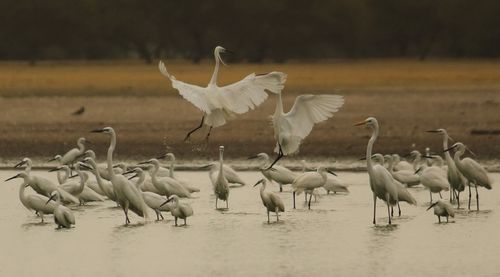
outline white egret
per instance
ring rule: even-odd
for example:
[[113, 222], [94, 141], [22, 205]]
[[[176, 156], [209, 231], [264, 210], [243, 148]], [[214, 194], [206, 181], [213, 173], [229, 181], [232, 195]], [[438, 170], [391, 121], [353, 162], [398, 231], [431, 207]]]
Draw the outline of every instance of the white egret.
[[53, 213], [54, 215], [54, 220], [58, 227], [58, 229], [61, 228], [71, 228], [71, 225], [75, 225], [75, 218], [71, 210], [61, 204], [60, 196], [58, 191], [54, 191], [49, 199], [47, 200], [46, 205], [47, 205], [51, 204], [49, 202], [55, 198], [55, 204], [56, 206]]
[[336, 174], [321, 166], [317, 170], [316, 172], [306, 172], [296, 177], [292, 184], [293, 192], [293, 196], [294, 210], [295, 208], [295, 198], [296, 194], [299, 194], [307, 190], [310, 195], [308, 203], [308, 209], [310, 209], [311, 200], [314, 193], [314, 189], [321, 187], [326, 183], [327, 177], [327, 172], [333, 175]]
[[394, 163], [393, 158], [391, 155], [387, 155], [386, 154], [385, 159], [388, 163], [388, 171], [390, 172], [394, 179], [403, 184], [405, 184], [409, 187], [415, 186], [420, 184], [420, 176], [413, 171], [406, 170], [402, 169], [397, 171], [394, 171]]
[[224, 146], [220, 146], [219, 149], [219, 168], [218, 173], [216, 176], [214, 184], [213, 182], [214, 193], [216, 197], [215, 206], [216, 210], [217, 208], [218, 199], [220, 199], [226, 202], [226, 208], [228, 208], [229, 188], [229, 184], [225, 176], [224, 168], [223, 159]]
[[421, 166], [416, 172], [420, 176], [420, 180], [423, 186], [429, 189], [430, 195], [430, 203], [432, 203], [432, 193], [439, 193], [439, 195], [442, 199], [441, 191], [448, 191], [450, 186], [448, 181], [446, 177], [442, 173], [441, 169], [436, 167], [425, 167]]
[[388, 214], [389, 224], [391, 224], [391, 220], [390, 205], [394, 205], [399, 201], [398, 194], [398, 189], [390, 172], [382, 165], [376, 164], [374, 165], [371, 160], [373, 146], [379, 134], [379, 125], [377, 120], [373, 117], [370, 117], [365, 120], [354, 125], [357, 126], [364, 125], [372, 129], [372, 134], [367, 146], [366, 154], [367, 168], [370, 182], [370, 186], [373, 193], [374, 206], [373, 219], [373, 224], [376, 224], [376, 201], [377, 197], [386, 202]]
[[[101, 195], [98, 194], [94, 191], [86, 186], [85, 184], [88, 180], [88, 174], [80, 170], [81, 163], [80, 162], [76, 164], [75, 169], [78, 174], [80, 178], [80, 182], [71, 181], [67, 181], [58, 187], [67, 192], [75, 197], [79, 199], [79, 205], [83, 205], [87, 202], [100, 201], [104, 201]], [[66, 166], [64, 165], [51, 170], [49, 171], [63, 170]]]
[[134, 178], [138, 178], [135, 185], [141, 193], [147, 206], [155, 211], [157, 218], [157, 220], [164, 219], [163, 215], [161, 214], [161, 210], [166, 212], [171, 211], [171, 205], [161, 205], [165, 202], [165, 198], [155, 193], [147, 191], [145, 192], [141, 190], [142, 185], [146, 179], [146, 175], [141, 168], [136, 168], [130, 171], [135, 174], [128, 179], [130, 180]]
[[447, 149], [445, 149], [445, 152], [456, 148], [456, 151], [454, 155], [454, 161], [458, 169], [463, 176], [467, 179], [469, 187], [469, 199], [468, 208], [470, 209], [471, 198], [470, 183], [474, 184], [476, 192], [477, 209], [479, 212], [479, 201], [478, 186], [483, 187], [489, 190], [492, 189], [491, 181], [485, 168], [481, 166], [478, 162], [470, 158], [464, 158], [460, 161], [460, 157], [465, 153], [466, 147], [463, 143], [458, 142], [454, 144], [454, 145]]
[[237, 114], [243, 114], [263, 103], [268, 97], [266, 90], [271, 92], [278, 93], [284, 88], [284, 84], [286, 80], [286, 74], [279, 72], [274, 72], [257, 75], [253, 73], [247, 76], [242, 80], [233, 84], [221, 87], [217, 86], [217, 80], [220, 62], [224, 63], [220, 54], [228, 51], [221, 46], [217, 46], [214, 51], [215, 61], [215, 68], [210, 81], [206, 87], [202, 87], [182, 82], [178, 80], [168, 72], [163, 61], [159, 62], [159, 71], [170, 80], [173, 88], [177, 89], [183, 97], [204, 113], [200, 125], [188, 133], [184, 140], [188, 140], [192, 133], [201, 128], [204, 124], [210, 127], [209, 131], [206, 138], [208, 139], [212, 128], [221, 126], [225, 124], [227, 120], [233, 117]]
[[410, 170], [414, 171], [413, 165], [408, 162], [404, 160], [401, 160], [401, 157], [397, 154], [393, 154], [392, 157], [393, 157], [394, 165], [394, 169], [395, 171], [404, 170]]
[[[13, 167], [17, 168], [26, 165], [25, 172], [28, 177], [27, 183], [39, 194], [50, 198], [51, 193], [56, 190], [59, 190], [59, 187], [53, 182], [43, 177], [31, 174], [32, 163], [31, 159], [27, 158], [22, 158], [24, 159]], [[65, 191], [61, 190], [60, 193], [62, 200], [66, 203], [70, 203], [79, 204], [79, 200], [75, 197]]]
[[269, 167], [271, 167], [280, 159], [284, 156], [298, 152], [302, 140], [306, 138], [312, 130], [314, 124], [324, 121], [333, 116], [344, 104], [344, 98], [339, 95], [311, 95], [313, 94], [300, 95], [296, 98], [293, 106], [289, 112], [284, 113], [281, 91], [275, 92], [277, 96], [275, 113], [272, 116], [272, 121], [274, 132], [274, 137], [277, 143], [274, 151], [279, 155]]
[[137, 188], [125, 177], [123, 175], [117, 174], [113, 171], [113, 153], [116, 147], [116, 134], [113, 128], [109, 127], [95, 130], [91, 132], [110, 134], [110, 143], [107, 154], [107, 166], [108, 170], [116, 197], [119, 204], [122, 208], [126, 217], [125, 222], [126, 226], [130, 221], [128, 214], [129, 209], [146, 220], [148, 219], [148, 214], [147, 207], [141, 194]]
[[446, 221], [448, 222], [448, 218], [451, 217], [449, 216], [454, 217], [455, 213], [453, 206], [446, 202], [441, 200], [437, 200], [436, 202], [431, 204], [427, 209], [428, 210], [432, 208], [434, 208], [434, 213], [438, 218], [439, 223], [441, 223], [441, 217], [446, 217]]
[[164, 157], [170, 160], [169, 172], [168, 177], [176, 179], [179, 182], [191, 193], [197, 192], [201, 191], [196, 187], [189, 182], [189, 181], [176, 177], [174, 172], [175, 168], [175, 164], [176, 160], [175, 155], [172, 153], [167, 153]]
[[143, 191], [147, 191], [151, 192], [161, 195], [163, 194], [156, 188], [152, 181], [151, 175], [152, 176], [154, 169], [154, 165], [150, 164], [146, 164], [144, 169], [148, 171], [149, 175], [150, 176], [147, 176], [145, 180], [141, 186], [141, 190]]
[[[246, 184], [246, 183], [238, 174], [233, 168], [228, 165], [224, 164], [223, 163], [223, 167], [224, 175], [229, 184], [239, 184], [237, 185], [230, 185], [230, 187], [243, 186], [247, 185]], [[212, 185], [214, 185], [217, 178], [220, 167], [219, 168], [220, 163], [218, 162], [212, 162], [207, 165], [200, 167], [200, 169], [209, 168], [209, 177], [212, 183]]]
[[[96, 163], [97, 169], [102, 179], [103, 178], [108, 181], [111, 179], [110, 178], [106, 164], [97, 164], [97, 161], [95, 152], [93, 150], [89, 149], [84, 152], [84, 158], [89, 157]], [[118, 174], [119, 174], [123, 172], [122, 169], [116, 168], [114, 168], [115, 173]]]
[[[456, 196], [458, 208], [460, 208], [460, 192], [465, 191], [466, 180], [464, 176], [460, 172], [457, 168], [453, 159], [448, 151], [444, 151], [444, 153], [447, 165], [447, 177], [453, 192], [456, 192], [455, 196]], [[426, 131], [432, 133], [437, 133], [442, 134], [443, 138], [443, 150], [448, 149], [448, 140], [452, 140], [445, 129], [438, 129], [436, 130], [432, 130]], [[451, 201], [453, 197], [450, 197], [450, 201]]]
[[[57, 171], [57, 179], [59, 183], [60, 184], [64, 183], [67, 179], [69, 176], [69, 174], [65, 174], [65, 172], [61, 171]], [[61, 155], [56, 155], [51, 159], [46, 162], [57, 161], [62, 165], [61, 161], [62, 157]]]
[[[138, 164], [152, 164], [154, 167], [152, 171], [149, 171], [151, 178], [152, 183], [155, 187], [160, 193], [160, 195], [165, 195], [169, 199], [172, 195], [176, 195], [180, 197], [187, 198], [191, 197], [190, 193], [181, 183], [174, 179], [169, 177], [163, 177], [161, 178], [157, 177], [158, 169], [159, 171], [160, 165], [158, 159], [154, 158], [147, 161]], [[163, 157], [158, 157], [161, 158]]]
[[106, 197], [107, 197], [111, 200], [116, 202], [117, 200], [115, 193], [113, 189], [113, 186], [111, 182], [102, 178], [101, 177], [100, 173], [97, 168], [97, 165], [94, 159], [90, 157], [86, 157], [83, 161], [91, 166], [86, 166], [91, 170], [92, 170], [96, 178], [98, 184], [100, 188], [104, 193]]
[[62, 165], [68, 165], [70, 166], [74, 164], [78, 158], [79, 158], [84, 154], [85, 150], [85, 143], [89, 143], [91, 142], [82, 137], [81, 137], [77, 140], [77, 144], [78, 148], [74, 148], [65, 153], [62, 157], [60, 161]]
[[177, 226], [177, 219], [180, 218], [184, 220], [184, 225], [187, 225], [186, 218], [193, 215], [193, 210], [190, 204], [181, 202], [180, 203], [179, 198], [177, 195], [173, 195], [172, 198], [169, 199], [160, 206], [162, 206], [167, 204], [172, 201], [173, 203], [172, 207], [171, 208], [171, 215], [174, 216], [175, 222], [175, 226]]
[[273, 166], [273, 170], [269, 169], [270, 161], [268, 154], [264, 153], [260, 153], [247, 159], [257, 159], [260, 163], [259, 168], [262, 174], [266, 179], [272, 183], [272, 181], [278, 183], [280, 188], [280, 192], [284, 191], [283, 190], [283, 186], [293, 183], [293, 180], [298, 176], [293, 172], [285, 167], [277, 165]]
[[284, 212], [285, 210], [284, 204], [280, 197], [276, 194], [272, 192], [265, 191], [266, 187], [267, 181], [266, 179], [260, 179], [254, 186], [254, 187], [260, 184], [262, 184], [261, 188], [260, 189], [260, 194], [263, 205], [267, 208], [268, 223], [270, 223], [270, 212], [275, 212], [277, 221], [279, 221], [279, 212]]
[[414, 171], [418, 170], [421, 167], [427, 167], [427, 165], [426, 164], [420, 165], [422, 159], [422, 154], [417, 150], [412, 150], [408, 155], [413, 158], [413, 162], [412, 163]]
[[18, 174], [5, 180], [5, 182], [17, 178], [22, 178], [23, 182], [20, 186], [19, 193], [19, 197], [22, 204], [29, 210], [33, 210], [41, 217], [41, 221], [44, 222], [44, 214], [53, 214], [56, 207], [55, 203], [49, 203], [47, 206], [46, 203], [49, 198], [45, 196], [38, 194], [25, 195], [25, 188], [29, 186], [30, 178], [26, 172], [22, 172]]

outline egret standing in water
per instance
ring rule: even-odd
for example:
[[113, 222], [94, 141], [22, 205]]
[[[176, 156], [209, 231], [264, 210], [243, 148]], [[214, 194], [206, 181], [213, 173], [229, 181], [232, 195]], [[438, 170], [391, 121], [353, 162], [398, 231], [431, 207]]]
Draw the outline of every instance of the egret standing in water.
[[259, 167], [260, 171], [265, 178], [271, 182], [273, 181], [279, 184], [280, 192], [284, 191], [283, 190], [283, 185], [292, 184], [297, 175], [286, 167], [275, 165], [272, 170], [269, 168], [270, 160], [268, 154], [264, 153], [260, 153], [247, 159], [257, 159], [261, 163]]
[[217, 210], [217, 205], [218, 199], [220, 199], [226, 202], [226, 209], [228, 208], [229, 188], [229, 184], [224, 174], [223, 165], [223, 160], [224, 146], [220, 146], [219, 149], [219, 169], [215, 181], [213, 185], [214, 191], [215, 197], [216, 195], [215, 207]]
[[471, 197], [471, 192], [470, 187], [471, 183], [474, 184], [476, 192], [477, 210], [479, 212], [479, 201], [478, 186], [484, 187], [489, 190], [492, 189], [491, 182], [489, 177], [485, 168], [481, 166], [478, 162], [470, 158], [464, 158], [460, 161], [460, 157], [465, 153], [466, 147], [463, 143], [458, 142], [454, 144], [454, 145], [447, 149], [445, 149], [445, 152], [449, 151], [456, 148], [456, 151], [454, 155], [454, 161], [458, 169], [463, 176], [467, 179], [469, 187], [469, 198], [468, 207], [470, 211]]
[[324, 167], [318, 167], [317, 172], [307, 172], [303, 173], [296, 178], [292, 183], [293, 193], [293, 199], [294, 209], [296, 208], [295, 203], [295, 198], [296, 194], [299, 194], [306, 190], [310, 194], [308, 204], [308, 210], [310, 208], [312, 197], [314, 193], [314, 189], [324, 186], [327, 180], [327, 172], [333, 175], [337, 175], [336, 174], [328, 170]]
[[116, 174], [113, 170], [113, 153], [116, 147], [116, 134], [113, 128], [109, 127], [106, 127], [102, 129], [93, 130], [94, 133], [104, 133], [110, 135], [110, 145], [107, 154], [107, 167], [116, 197], [117, 201], [124, 211], [125, 217], [125, 225], [129, 225], [130, 221], [128, 214], [129, 209], [146, 220], [148, 219], [148, 215], [147, 206], [139, 191], [127, 178], [122, 175]]
[[306, 138], [312, 130], [314, 124], [324, 121], [333, 116], [344, 104], [344, 98], [339, 95], [311, 95], [313, 94], [300, 95], [296, 98], [293, 106], [289, 112], [285, 113], [283, 109], [282, 95], [281, 91], [275, 92], [277, 96], [275, 113], [272, 117], [272, 121], [274, 132], [274, 137], [277, 143], [274, 151], [279, 155], [269, 167], [270, 168], [279, 160], [284, 156], [298, 152], [302, 140]]
[[213, 74], [210, 81], [206, 87], [202, 87], [182, 82], [178, 80], [172, 75], [167, 70], [164, 63], [160, 60], [159, 67], [160, 72], [170, 80], [173, 88], [177, 89], [182, 96], [203, 112], [203, 116], [199, 126], [189, 132], [186, 136], [184, 140], [188, 140], [191, 134], [202, 127], [204, 123], [211, 128], [206, 137], [207, 141], [213, 127], [223, 126], [227, 120], [233, 117], [237, 114], [243, 114], [263, 103], [268, 97], [266, 90], [279, 94], [284, 87], [287, 75], [280, 72], [274, 72], [257, 75], [253, 73], [247, 76], [242, 80], [233, 84], [221, 87], [217, 86], [217, 81], [220, 63], [224, 63], [221, 57], [221, 53], [231, 52], [220, 46], [217, 46], [214, 51], [215, 61], [215, 66]]
[[268, 223], [270, 223], [270, 212], [275, 212], [277, 221], [279, 221], [279, 212], [283, 212], [285, 211], [284, 204], [280, 197], [276, 194], [272, 192], [265, 191], [266, 187], [267, 181], [266, 179], [260, 179], [254, 186], [254, 187], [260, 184], [262, 184], [261, 188], [260, 189], [260, 194], [263, 205], [267, 208]]
[[183, 203], [179, 201], [179, 196], [175, 195], [159, 206], [163, 206], [172, 201], [173, 202], [173, 206], [171, 208], [171, 215], [174, 216], [175, 222], [175, 226], [179, 226], [177, 224], [177, 219], [180, 218], [184, 220], [184, 225], [187, 225], [187, 220], [186, 222], [187, 217], [192, 216], [193, 214], [193, 210], [191, 206], [187, 203]]
[[75, 225], [75, 218], [73, 214], [70, 209], [62, 205], [60, 200], [60, 196], [58, 191], [54, 191], [49, 199], [47, 200], [46, 205], [49, 205], [49, 202], [55, 198], [56, 200], [55, 199], [56, 206], [54, 210], [54, 220], [58, 227], [59, 228], [71, 228], [71, 225]]
[[439, 223], [441, 223], [441, 217], [446, 217], [446, 221], [448, 222], [448, 220], [449, 216], [454, 217], [455, 213], [454, 208], [448, 203], [444, 201], [440, 200], [439, 200], [434, 203], [430, 205], [427, 209], [428, 210], [432, 208], [434, 208], [434, 213], [438, 218]]
[[370, 117], [363, 121], [354, 125], [357, 126], [364, 125], [372, 129], [372, 134], [367, 146], [366, 154], [367, 168], [369, 176], [370, 186], [373, 193], [374, 206], [373, 215], [373, 224], [376, 224], [376, 201], [377, 197], [386, 202], [388, 214], [388, 223], [391, 224], [391, 218], [390, 205], [394, 205], [399, 201], [397, 188], [392, 176], [388, 170], [381, 165], [377, 164], [373, 165], [371, 158], [373, 146], [379, 134], [379, 125], [377, 120], [373, 117]]

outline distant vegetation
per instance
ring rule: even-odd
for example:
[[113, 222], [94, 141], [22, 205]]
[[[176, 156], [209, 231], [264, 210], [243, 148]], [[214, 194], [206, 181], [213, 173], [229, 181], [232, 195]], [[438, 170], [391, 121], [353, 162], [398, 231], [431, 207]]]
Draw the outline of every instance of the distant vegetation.
[[430, 57], [461, 58], [500, 57], [500, 1], [492, 0], [311, 0], [238, 0], [199, 1], [191, 0], [70, 0], [1, 0], [0, 5], [0, 60], [24, 60], [34, 63], [39, 60], [54, 59], [112, 59], [139, 58], [149, 63], [159, 57], [182, 58], [197, 62], [211, 55], [211, 49], [218, 44], [238, 51], [231, 59], [252, 62], [272, 61], [281, 62], [293, 59], [396, 57], [423, 59]]

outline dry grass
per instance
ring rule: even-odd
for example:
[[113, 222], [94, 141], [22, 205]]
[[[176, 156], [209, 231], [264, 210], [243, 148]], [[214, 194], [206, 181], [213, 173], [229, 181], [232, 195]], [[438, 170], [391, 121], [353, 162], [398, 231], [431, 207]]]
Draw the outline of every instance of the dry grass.
[[[0, 64], [0, 95], [5, 96], [0, 103], [2, 114], [0, 118], [0, 152], [5, 160], [25, 156], [48, 157], [73, 147], [78, 136], [87, 136], [96, 143], [95, 147], [102, 158], [107, 143], [104, 137], [87, 133], [94, 128], [109, 125], [117, 129], [119, 145], [117, 150], [120, 158], [143, 158], [170, 150], [183, 159], [216, 157], [217, 145], [222, 144], [227, 146], [229, 157], [235, 158], [273, 149], [272, 131], [266, 119], [274, 110], [274, 97], [255, 110], [214, 131], [209, 148], [204, 151], [199, 142], [203, 140], [204, 132], [195, 136], [191, 144], [182, 142], [185, 133], [197, 124], [202, 115], [174, 91], [153, 65], [149, 66], [131, 63], [95, 64], [44, 64], [33, 67], [17, 64]], [[353, 123], [369, 116], [376, 116], [381, 124], [381, 136], [375, 147], [375, 151], [404, 153], [414, 148], [422, 149], [428, 146], [435, 150], [441, 149], [440, 139], [423, 131], [431, 128], [446, 127], [453, 137], [466, 143], [483, 158], [496, 158], [500, 152], [499, 138], [492, 136], [470, 136], [471, 129], [500, 129], [500, 64], [495, 62], [455, 62], [370, 61], [366, 62], [344, 62], [321, 64], [298, 64], [233, 65], [223, 68], [222, 83], [236, 81], [250, 72], [283, 71], [289, 74], [285, 92], [285, 107], [291, 107], [296, 93], [337, 92], [346, 96], [346, 104], [334, 118], [317, 126], [305, 141], [297, 158], [362, 156], [366, 145], [368, 130], [352, 127]], [[212, 69], [211, 64], [193, 65], [171, 61], [168, 69], [180, 79], [199, 84], [207, 83]], [[80, 117], [70, 116], [70, 113], [83, 105], [87, 111]]]

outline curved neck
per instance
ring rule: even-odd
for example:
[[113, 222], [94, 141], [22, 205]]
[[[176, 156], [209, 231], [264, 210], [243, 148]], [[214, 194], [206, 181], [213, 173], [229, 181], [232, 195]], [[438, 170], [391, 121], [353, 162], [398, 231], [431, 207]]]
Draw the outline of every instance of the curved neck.
[[392, 158], [387, 158], [386, 160], [388, 164], [388, 170], [389, 172], [393, 172], [394, 164], [394, 162]]
[[96, 176], [96, 180], [98, 184], [101, 189], [101, 190], [105, 191], [103, 187], [104, 187], [104, 184], [98, 169], [97, 166], [96, 162], [92, 159], [93, 160], [89, 160], [90, 163], [93, 168], [94, 175]]
[[219, 167], [219, 176], [224, 176], [223, 173], [224, 175], [223, 168], [223, 151], [220, 151], [219, 164], [220, 162]]
[[379, 129], [378, 125], [375, 125], [373, 130], [372, 135], [369, 141], [367, 146], [366, 157], [367, 165], [367, 169], [369, 173], [373, 172], [373, 166], [372, 161], [371, 159], [373, 146], [379, 134]]
[[25, 171], [25, 173], [29, 174], [31, 172], [32, 166], [32, 162], [29, 158], [26, 163], [26, 167], [24, 171]]
[[175, 158], [172, 158], [171, 161], [169, 170], [169, 174], [171, 178], [174, 178], [174, 170]]
[[79, 140], [77, 143], [78, 147], [80, 151], [80, 153], [83, 153], [85, 150], [85, 146], [83, 142]]
[[137, 189], [142, 192], [141, 185], [144, 183], [145, 179], [145, 174], [139, 174], [138, 179], [135, 185], [136, 185]]
[[216, 85], [218, 74], [220, 64], [220, 60], [218, 54], [218, 52], [214, 52], [215, 64], [215, 66], [213, 74], [209, 83], [209, 85]]
[[26, 185], [28, 182], [28, 180], [24, 180], [24, 181], [20, 186], [19, 193], [19, 197], [22, 203], [25, 203], [26, 201], [26, 197], [24, 193], [26, 186]]
[[[448, 149], [448, 136], [445, 132], [443, 135], [443, 146], [444, 150]], [[453, 160], [449, 151], [446, 151], [445, 154], [445, 158], [448, 164], [449, 164], [454, 161]]]
[[107, 156], [107, 166], [108, 172], [111, 178], [115, 176], [115, 174], [113, 168], [113, 163], [112, 159], [113, 153], [115, 149], [116, 145], [116, 135], [113, 130], [110, 134], [111, 136], [110, 141], [110, 145], [108, 149]]
[[153, 163], [154, 167], [152, 171], [151, 176], [153, 182], [157, 182], [157, 173], [159, 170], [159, 164], [157, 163]]
[[462, 164], [460, 158], [463, 154], [464, 154], [465, 150], [459, 149], [456, 153], [455, 151], [454, 157], [454, 161], [456, 165], [456, 166], [460, 168]]

